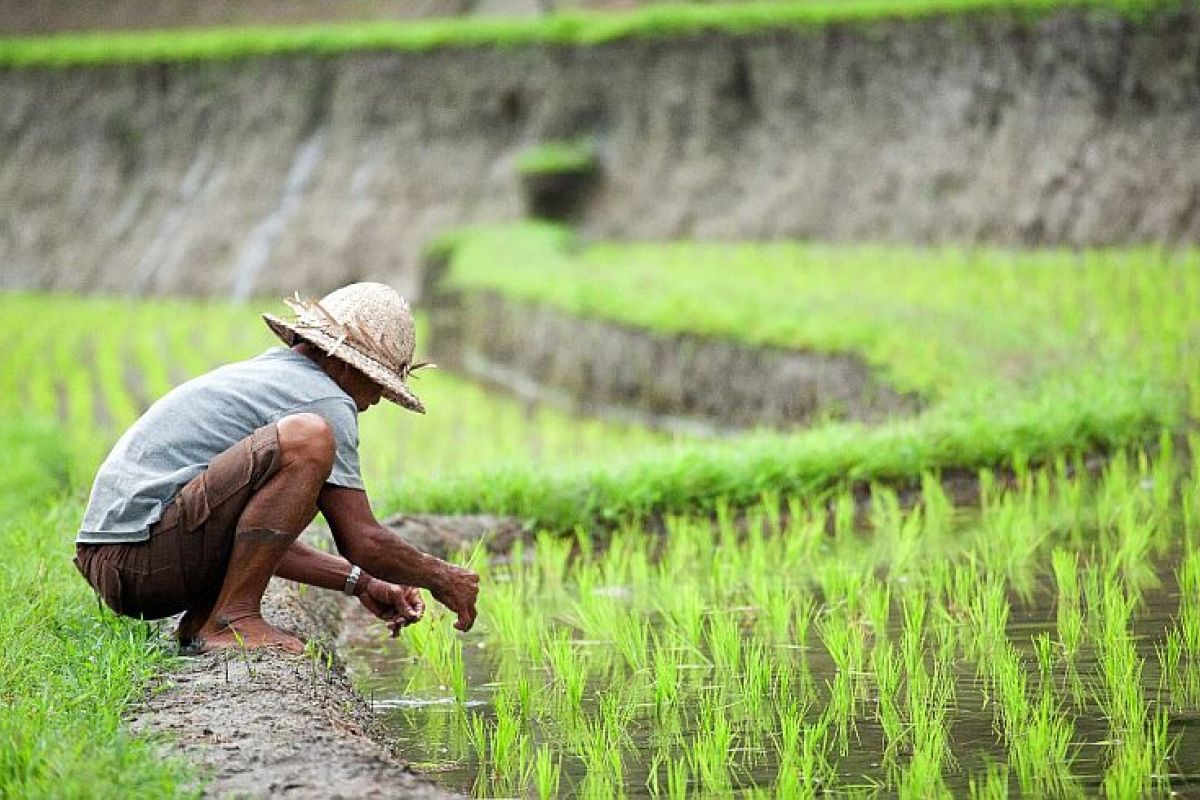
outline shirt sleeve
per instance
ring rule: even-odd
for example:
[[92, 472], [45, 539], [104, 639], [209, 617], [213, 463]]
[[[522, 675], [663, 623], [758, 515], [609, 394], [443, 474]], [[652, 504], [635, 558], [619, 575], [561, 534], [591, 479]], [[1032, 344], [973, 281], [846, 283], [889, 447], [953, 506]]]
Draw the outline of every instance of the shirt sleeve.
[[335, 438], [335, 454], [333, 466], [327, 482], [338, 486], [355, 489], [364, 489], [358, 450], [358, 417], [352, 401], [347, 398], [327, 397], [305, 404], [288, 413], [308, 411], [319, 414], [330, 424]]

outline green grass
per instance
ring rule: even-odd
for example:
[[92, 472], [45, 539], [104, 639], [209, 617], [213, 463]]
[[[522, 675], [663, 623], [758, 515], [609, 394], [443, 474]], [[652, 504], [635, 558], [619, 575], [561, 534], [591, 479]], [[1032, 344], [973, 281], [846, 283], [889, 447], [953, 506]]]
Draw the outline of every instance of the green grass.
[[1193, 305], [1200, 297], [1200, 251], [1141, 248], [1080, 251], [878, 245], [847, 245], [789, 242], [754, 244], [700, 242], [580, 243], [566, 230], [546, 223], [470, 230], [450, 237], [443, 249], [451, 254], [449, 284], [456, 288], [493, 290], [515, 299], [551, 306], [577, 316], [613, 321], [666, 334], [685, 333], [763, 345], [860, 354], [898, 388], [943, 401], [974, 394], [988, 400], [999, 390], [1032, 387], [1054, 375], [1114, 370], [1137, 378], [1172, 374], [1179, 382], [1189, 379], [1178, 369], [1200, 346]]
[[1180, 0], [809, 0], [796, 3], [742, 3], [734, 5], [654, 5], [623, 13], [565, 12], [534, 19], [478, 18], [397, 23], [367, 23], [270, 28], [266, 27], [61, 35], [45, 37], [0, 39], [0, 65], [15, 67], [58, 67], [115, 63], [178, 62], [292, 55], [325, 55], [370, 51], [421, 51], [445, 47], [510, 47], [541, 44], [591, 45], [623, 39], [690, 36], [717, 31], [743, 36], [771, 30], [810, 30], [833, 24], [967, 14], [998, 14], [1018, 19], [1033, 19], [1071, 8], [1109, 12], [1136, 18], [1158, 10], [1177, 8]]
[[414, 480], [397, 486], [388, 505], [446, 510], [498, 509], [560, 528], [639, 515], [713, 508], [717, 498], [744, 505], [767, 491], [809, 493], [827, 491], [851, 481], [916, 483], [923, 472], [1002, 466], [1106, 450], [1156, 437], [1160, 430], [1184, 431], [1200, 413], [1200, 317], [1200, 252], [1144, 249], [1075, 252], [796, 244], [730, 245], [708, 243], [580, 244], [559, 227], [526, 225], [464, 232], [441, 244], [450, 257], [447, 281], [455, 289], [496, 291], [509, 298], [667, 334], [688, 333], [737, 340], [748, 344], [858, 353], [900, 389], [922, 393], [929, 405], [919, 416], [872, 427], [838, 423], [787, 436], [758, 432], [722, 442], [655, 447], [602, 463], [580, 460], [551, 474], [521, 466], [497, 475], [476, 471], [435, 481]]
[[585, 173], [594, 170], [597, 165], [597, 157], [594, 144], [588, 139], [574, 141], [548, 141], [523, 151], [519, 156], [517, 162], [518, 172], [525, 175], [536, 175], [566, 173]]
[[8, 555], [0, 565], [0, 797], [93, 798], [99, 791], [110, 796], [155, 798], [190, 793], [191, 775], [182, 763], [162, 755], [150, 741], [131, 737], [121, 726], [122, 713], [142, 695], [149, 681], [169, 659], [149, 625], [119, 618], [98, 606], [95, 597], [71, 565], [73, 533], [82, 509], [78, 499], [65, 499], [70, 450], [54, 425], [32, 418], [6, 417], [0, 425], [0, 448], [5, 454], [5, 468], [0, 476], [0, 546]]

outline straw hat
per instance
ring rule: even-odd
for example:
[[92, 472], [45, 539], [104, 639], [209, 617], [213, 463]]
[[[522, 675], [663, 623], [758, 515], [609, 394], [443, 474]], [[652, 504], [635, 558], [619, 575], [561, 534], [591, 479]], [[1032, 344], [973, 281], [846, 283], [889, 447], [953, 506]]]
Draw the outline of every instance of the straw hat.
[[347, 285], [327, 295], [320, 300], [301, 300], [298, 294], [283, 301], [296, 313], [296, 320], [289, 322], [270, 314], [262, 314], [264, 321], [285, 344], [292, 346], [299, 340], [310, 342], [325, 352], [353, 366], [382, 387], [384, 397], [412, 411], [425, 414], [424, 406], [404, 382], [411, 372], [431, 364], [412, 361], [415, 341], [415, 327], [408, 303], [394, 290], [385, 284], [364, 282]]

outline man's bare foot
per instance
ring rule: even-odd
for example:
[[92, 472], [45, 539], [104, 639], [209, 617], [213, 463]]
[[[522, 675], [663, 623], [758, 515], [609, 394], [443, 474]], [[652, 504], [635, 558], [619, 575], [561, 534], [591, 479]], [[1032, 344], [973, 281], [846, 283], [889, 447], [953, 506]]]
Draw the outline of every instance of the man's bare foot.
[[303, 654], [305, 647], [304, 643], [297, 637], [272, 626], [259, 615], [253, 615], [240, 618], [235, 621], [228, 621], [223, 624], [221, 619], [210, 619], [197, 633], [195, 637], [199, 645], [197, 652], [203, 653], [221, 649], [247, 649], [278, 648], [293, 654]]
[[174, 633], [180, 652], [184, 654], [190, 654], [198, 649], [197, 635], [207, 622], [211, 612], [211, 607], [202, 609], [191, 609], [185, 612], [181, 618]]

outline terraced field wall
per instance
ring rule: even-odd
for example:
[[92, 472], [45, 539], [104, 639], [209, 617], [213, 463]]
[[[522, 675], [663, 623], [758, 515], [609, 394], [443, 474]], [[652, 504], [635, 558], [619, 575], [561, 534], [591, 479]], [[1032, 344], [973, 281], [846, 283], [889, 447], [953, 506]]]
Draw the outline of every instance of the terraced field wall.
[[738, 36], [716, 33], [664, 40], [630, 39], [590, 46], [482, 47], [162, 64], [10, 69], [0, 73], [0, 287], [244, 296], [299, 290], [315, 292], [350, 279], [382, 278], [417, 296], [422, 248], [437, 234], [463, 224], [516, 218], [525, 213], [516, 157], [538, 141], [589, 136], [598, 146], [601, 174], [585, 201], [580, 225], [595, 237], [794, 238], [1079, 246], [1135, 242], [1197, 243], [1200, 234], [1200, 15], [1194, 8], [1134, 21], [1099, 12], [1072, 12], [1032, 22], [994, 15], [848, 24]]
[[710, 337], [662, 335], [595, 319], [583, 319], [546, 307], [508, 299], [497, 293], [435, 291], [430, 296], [432, 332], [440, 363], [530, 401], [548, 402], [566, 409], [639, 422], [657, 428], [704, 435], [753, 427], [805, 427], [825, 419], [850, 419], [877, 422], [889, 416], [915, 412], [921, 405], [916, 395], [900, 395], [876, 377], [867, 365], [853, 355], [813, 353], [779, 348], [752, 347]]

